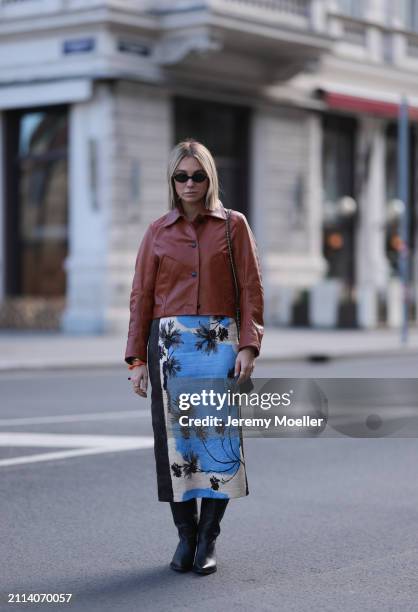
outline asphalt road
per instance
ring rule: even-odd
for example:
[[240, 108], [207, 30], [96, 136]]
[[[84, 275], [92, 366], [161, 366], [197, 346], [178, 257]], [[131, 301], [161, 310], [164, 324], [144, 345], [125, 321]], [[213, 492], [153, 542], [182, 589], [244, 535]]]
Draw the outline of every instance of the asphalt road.
[[[148, 399], [143, 401], [131, 392], [124, 367], [94, 371], [0, 373], [0, 543], [1, 547], [0, 610], [73, 610], [89, 612], [207, 610], [308, 611], [418, 611], [418, 490], [417, 483], [418, 445], [415, 436], [361, 438], [346, 436], [295, 439], [283, 438], [270, 439], [248, 438], [244, 443], [250, 496], [229, 501], [218, 542], [218, 572], [208, 577], [176, 573], [167, 568], [177, 541], [168, 504], [157, 501], [155, 473]], [[271, 364], [258, 368], [257, 377], [416, 377], [417, 357], [392, 358], [340, 360], [325, 365], [294, 362]], [[70, 603], [8, 603], [8, 593], [72, 593]]]

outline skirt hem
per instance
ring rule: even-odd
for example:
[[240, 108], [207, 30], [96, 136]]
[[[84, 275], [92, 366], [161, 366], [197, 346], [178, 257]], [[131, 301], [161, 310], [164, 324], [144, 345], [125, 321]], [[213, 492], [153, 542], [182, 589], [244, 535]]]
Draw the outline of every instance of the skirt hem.
[[186, 499], [169, 499], [158, 497], [158, 501], [163, 502], [178, 502], [187, 501], [190, 499], [206, 498], [213, 499], [236, 499], [249, 496], [249, 492], [244, 494], [234, 495], [228, 494], [228, 497], [223, 496], [207, 495], [203, 494], [195, 495], [191, 496]]

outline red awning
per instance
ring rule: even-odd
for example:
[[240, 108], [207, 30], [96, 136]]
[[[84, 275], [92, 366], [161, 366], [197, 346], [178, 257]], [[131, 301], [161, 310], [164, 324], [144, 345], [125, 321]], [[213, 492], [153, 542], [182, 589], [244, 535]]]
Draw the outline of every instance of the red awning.
[[[322, 98], [330, 108], [347, 111], [355, 113], [366, 114], [383, 117], [397, 118], [399, 111], [399, 104], [397, 103], [363, 97], [354, 96], [328, 91], [322, 91]], [[409, 118], [418, 122], [418, 107], [414, 106], [408, 106]]]

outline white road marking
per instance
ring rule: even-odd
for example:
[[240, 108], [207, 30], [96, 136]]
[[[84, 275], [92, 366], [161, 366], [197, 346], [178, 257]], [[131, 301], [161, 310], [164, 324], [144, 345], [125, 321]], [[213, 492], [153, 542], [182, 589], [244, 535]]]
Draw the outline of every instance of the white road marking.
[[0, 460], [0, 467], [21, 464], [33, 463], [57, 459], [64, 459], [77, 456], [123, 451], [137, 449], [145, 449], [154, 447], [154, 440], [152, 436], [107, 436], [101, 435], [57, 434], [2, 432], [0, 436], [0, 446], [7, 447], [60, 447], [71, 448], [71, 450], [50, 452], [23, 456]]
[[77, 414], [63, 415], [57, 416], [53, 415], [49, 416], [13, 418], [0, 419], [0, 427], [18, 425], [53, 423], [70, 422], [104, 420], [109, 419], [142, 418], [152, 416], [149, 411], [130, 410], [128, 411], [122, 411], [93, 413]]
[[135, 448], [140, 441], [144, 439], [152, 439], [148, 436], [101, 435], [79, 434], [36, 433], [28, 432], [2, 432], [0, 435], [0, 446], [20, 446], [31, 447], [35, 446], [48, 447], [106, 447], [129, 448]]

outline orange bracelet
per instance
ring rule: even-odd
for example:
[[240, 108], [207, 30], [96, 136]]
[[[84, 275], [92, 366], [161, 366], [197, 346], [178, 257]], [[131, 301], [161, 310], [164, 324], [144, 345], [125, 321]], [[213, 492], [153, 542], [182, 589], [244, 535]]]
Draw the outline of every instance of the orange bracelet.
[[131, 370], [138, 366], [144, 365], [148, 365], [144, 361], [139, 359], [135, 359], [133, 364], [128, 364], [128, 369]]

